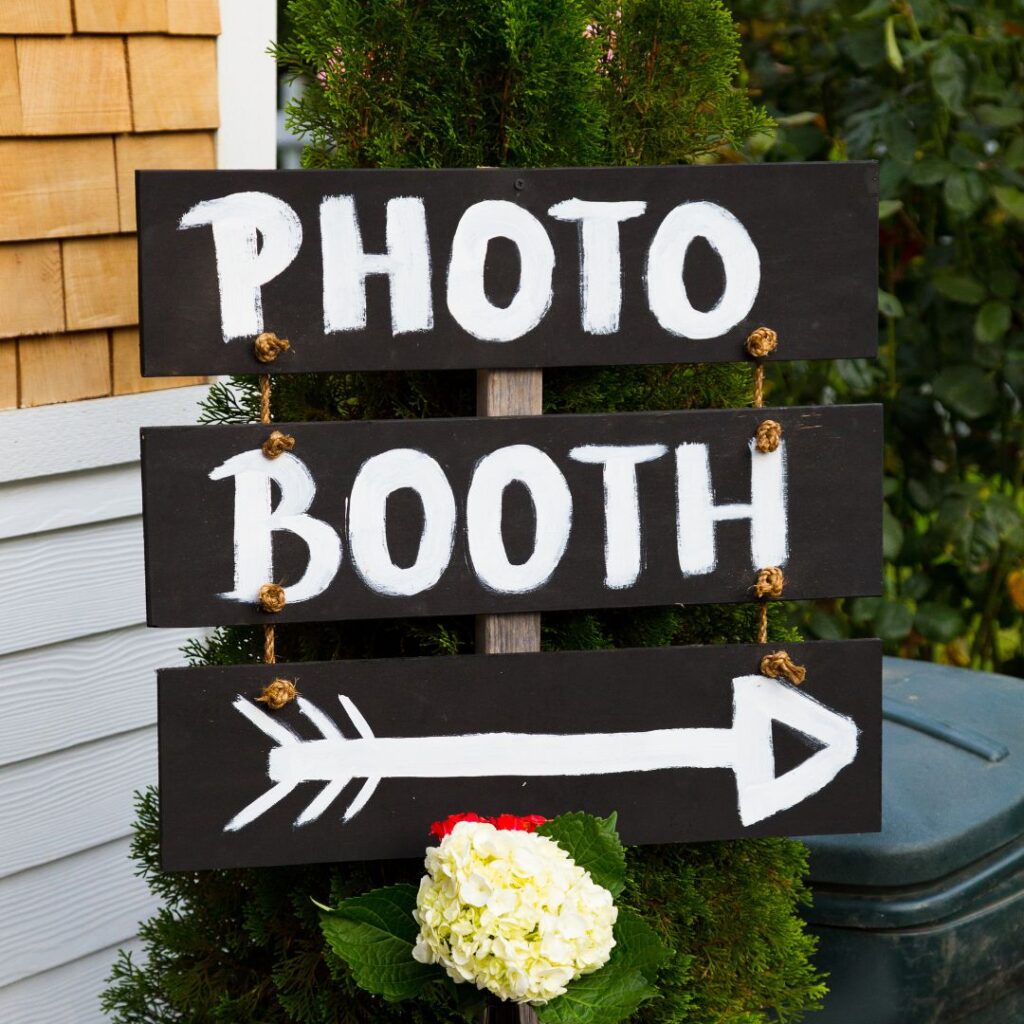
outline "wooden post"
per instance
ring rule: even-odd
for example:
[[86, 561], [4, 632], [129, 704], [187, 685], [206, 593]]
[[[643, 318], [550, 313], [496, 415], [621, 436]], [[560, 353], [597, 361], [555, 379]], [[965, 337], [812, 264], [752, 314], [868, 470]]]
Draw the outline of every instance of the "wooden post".
[[[542, 371], [538, 369], [521, 370], [477, 370], [477, 416], [509, 416], [538, 415], [542, 413]], [[479, 615], [476, 619], [476, 653], [512, 653], [536, 651], [540, 650], [540, 613], [515, 613], [513, 614]]]
[[[477, 416], [493, 416], [538, 415], [542, 413], [543, 377], [540, 369], [520, 370], [478, 370], [477, 375]], [[541, 618], [539, 613], [477, 615], [476, 622], [476, 653], [516, 653], [540, 650]], [[484, 1016], [485, 1024], [503, 1024], [514, 1019], [514, 1006], [489, 1007]], [[518, 1009], [518, 1024], [537, 1024], [536, 1014], [531, 1007], [521, 1005]]]

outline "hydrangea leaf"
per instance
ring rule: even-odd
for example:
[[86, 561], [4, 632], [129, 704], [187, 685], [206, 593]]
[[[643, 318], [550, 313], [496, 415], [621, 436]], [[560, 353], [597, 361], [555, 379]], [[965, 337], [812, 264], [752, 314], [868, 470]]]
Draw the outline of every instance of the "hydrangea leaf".
[[625, 884], [626, 867], [625, 852], [616, 831], [616, 817], [615, 813], [604, 819], [580, 812], [571, 812], [559, 816], [545, 823], [536, 831], [554, 840], [571, 856], [575, 863], [589, 872], [594, 882], [609, 890], [613, 896], [618, 896]]
[[412, 952], [418, 929], [413, 916], [417, 890], [413, 885], [402, 884], [374, 890], [342, 901], [337, 907], [321, 913], [321, 926], [325, 939], [335, 953], [348, 964], [357, 983], [364, 989], [393, 1002], [418, 996], [425, 986], [446, 977], [438, 966], [421, 964], [413, 959]]
[[621, 907], [614, 931], [616, 944], [609, 961], [603, 968], [570, 984], [565, 994], [536, 1009], [541, 1024], [618, 1024], [632, 1016], [641, 1003], [657, 995], [659, 991], [656, 985], [657, 974], [670, 952], [654, 930], [635, 911]]

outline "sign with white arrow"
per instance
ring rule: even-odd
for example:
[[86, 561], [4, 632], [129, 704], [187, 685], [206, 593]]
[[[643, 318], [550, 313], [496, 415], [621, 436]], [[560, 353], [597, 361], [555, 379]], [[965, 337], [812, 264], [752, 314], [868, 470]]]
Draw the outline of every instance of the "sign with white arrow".
[[[770, 648], [749, 645], [163, 670], [160, 674], [160, 765], [165, 869], [195, 869], [419, 855], [431, 821], [459, 811], [555, 814], [570, 807], [602, 814], [617, 810], [623, 839], [630, 843], [681, 841], [751, 835], [868, 831], [880, 827], [880, 647], [877, 641], [801, 644], [798, 655], [808, 668], [808, 681], [801, 689], [759, 674], [760, 657]], [[274, 674], [295, 679], [301, 696], [275, 712], [253, 700]]]

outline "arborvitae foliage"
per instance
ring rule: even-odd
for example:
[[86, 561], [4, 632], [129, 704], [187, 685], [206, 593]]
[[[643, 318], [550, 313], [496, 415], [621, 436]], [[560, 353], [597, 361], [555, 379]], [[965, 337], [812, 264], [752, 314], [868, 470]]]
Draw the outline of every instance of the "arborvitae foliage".
[[290, 125], [308, 135], [303, 161], [307, 167], [398, 167], [551, 166], [601, 162], [604, 112], [593, 82], [598, 44], [581, 36], [587, 13], [581, 0], [423, 0], [292, 0], [288, 7], [295, 34], [278, 51], [283, 64], [308, 77], [314, 85], [290, 109]]
[[[279, 54], [310, 85], [291, 109], [291, 122], [309, 132], [306, 165], [335, 167], [599, 164], [693, 160], [721, 147], [731, 151], [765, 119], [735, 88], [737, 42], [730, 21], [716, 0], [448, 0], [290, 0], [291, 34]], [[142, 930], [148, 961], [140, 967], [124, 956], [116, 966], [103, 1005], [120, 1024], [390, 1024], [434, 1024], [461, 1019], [449, 1005], [388, 1005], [356, 988], [346, 967], [324, 946], [311, 896], [327, 901], [422, 874], [420, 862], [363, 863], [167, 875], [159, 872], [156, 794], [142, 797], [133, 855], [165, 906]], [[635, 1017], [637, 1024], [741, 1024], [792, 1020], [819, 1001], [824, 987], [808, 959], [814, 947], [794, 910], [804, 898], [805, 849], [785, 839], [635, 849], [625, 900], [651, 919], [676, 953], [662, 976], [662, 994]], [[472, 415], [475, 384], [471, 372], [283, 376], [274, 380], [273, 415], [279, 421]], [[658, 366], [546, 370], [544, 408], [552, 413], [737, 406], [750, 402], [750, 374], [746, 367]], [[754, 607], [677, 607], [545, 615], [543, 638], [547, 650], [751, 641], [757, 633]], [[472, 619], [452, 618], [279, 626], [276, 646], [282, 661], [469, 653], [473, 643]], [[193, 661], [208, 664], [252, 663], [260, 658], [260, 637], [254, 628], [228, 628], [189, 648]], [[243, 422], [257, 418], [256, 380], [243, 378], [214, 388], [204, 414], [207, 422]], [[773, 639], [794, 638], [772, 619]]]
[[607, 119], [607, 163], [630, 165], [688, 162], [727, 147], [740, 150], [747, 139], [767, 126], [762, 111], [751, 106], [744, 94], [730, 87], [739, 69], [740, 41], [729, 13], [717, 3], [684, 0], [648, 0], [641, 2], [598, 0], [591, 5], [595, 12], [590, 31], [600, 44]]

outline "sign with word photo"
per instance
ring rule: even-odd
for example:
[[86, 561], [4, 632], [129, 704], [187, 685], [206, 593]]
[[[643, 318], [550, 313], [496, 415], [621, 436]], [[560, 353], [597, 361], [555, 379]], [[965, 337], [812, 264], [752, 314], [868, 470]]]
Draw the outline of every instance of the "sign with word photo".
[[[163, 868], [180, 870], [422, 856], [431, 822], [457, 810], [553, 816], [571, 808], [605, 816], [616, 810], [622, 840], [631, 844], [758, 836], [873, 831], [880, 825], [881, 649], [877, 640], [799, 644], [808, 680], [799, 688], [760, 674], [760, 659], [771, 647], [735, 645], [172, 669], [159, 672], [159, 722]], [[294, 679], [301, 696], [276, 712], [256, 701], [263, 686], [281, 674]]]
[[[296, 441], [291, 451], [270, 459], [260, 449], [270, 430], [262, 425], [148, 428], [143, 433], [145, 537], [149, 623], [161, 626], [194, 626], [271, 621], [256, 605], [261, 585], [283, 585], [287, 604], [273, 619], [282, 622], [691, 603], [750, 601], [758, 568], [780, 566], [785, 572], [785, 597], [793, 599], [875, 594], [881, 582], [881, 410], [880, 406], [691, 411], [623, 414], [277, 424]], [[769, 417], [782, 427], [776, 450], [760, 452], [754, 440], [760, 423]]]
[[[143, 373], [153, 375], [736, 361], [745, 359], [744, 341], [754, 328], [768, 323], [783, 341], [774, 358], [809, 359], [874, 356], [877, 337], [877, 166], [872, 163], [518, 170], [146, 171], [137, 175]], [[265, 330], [289, 339], [292, 347], [268, 365], [256, 361], [252, 341]]]

